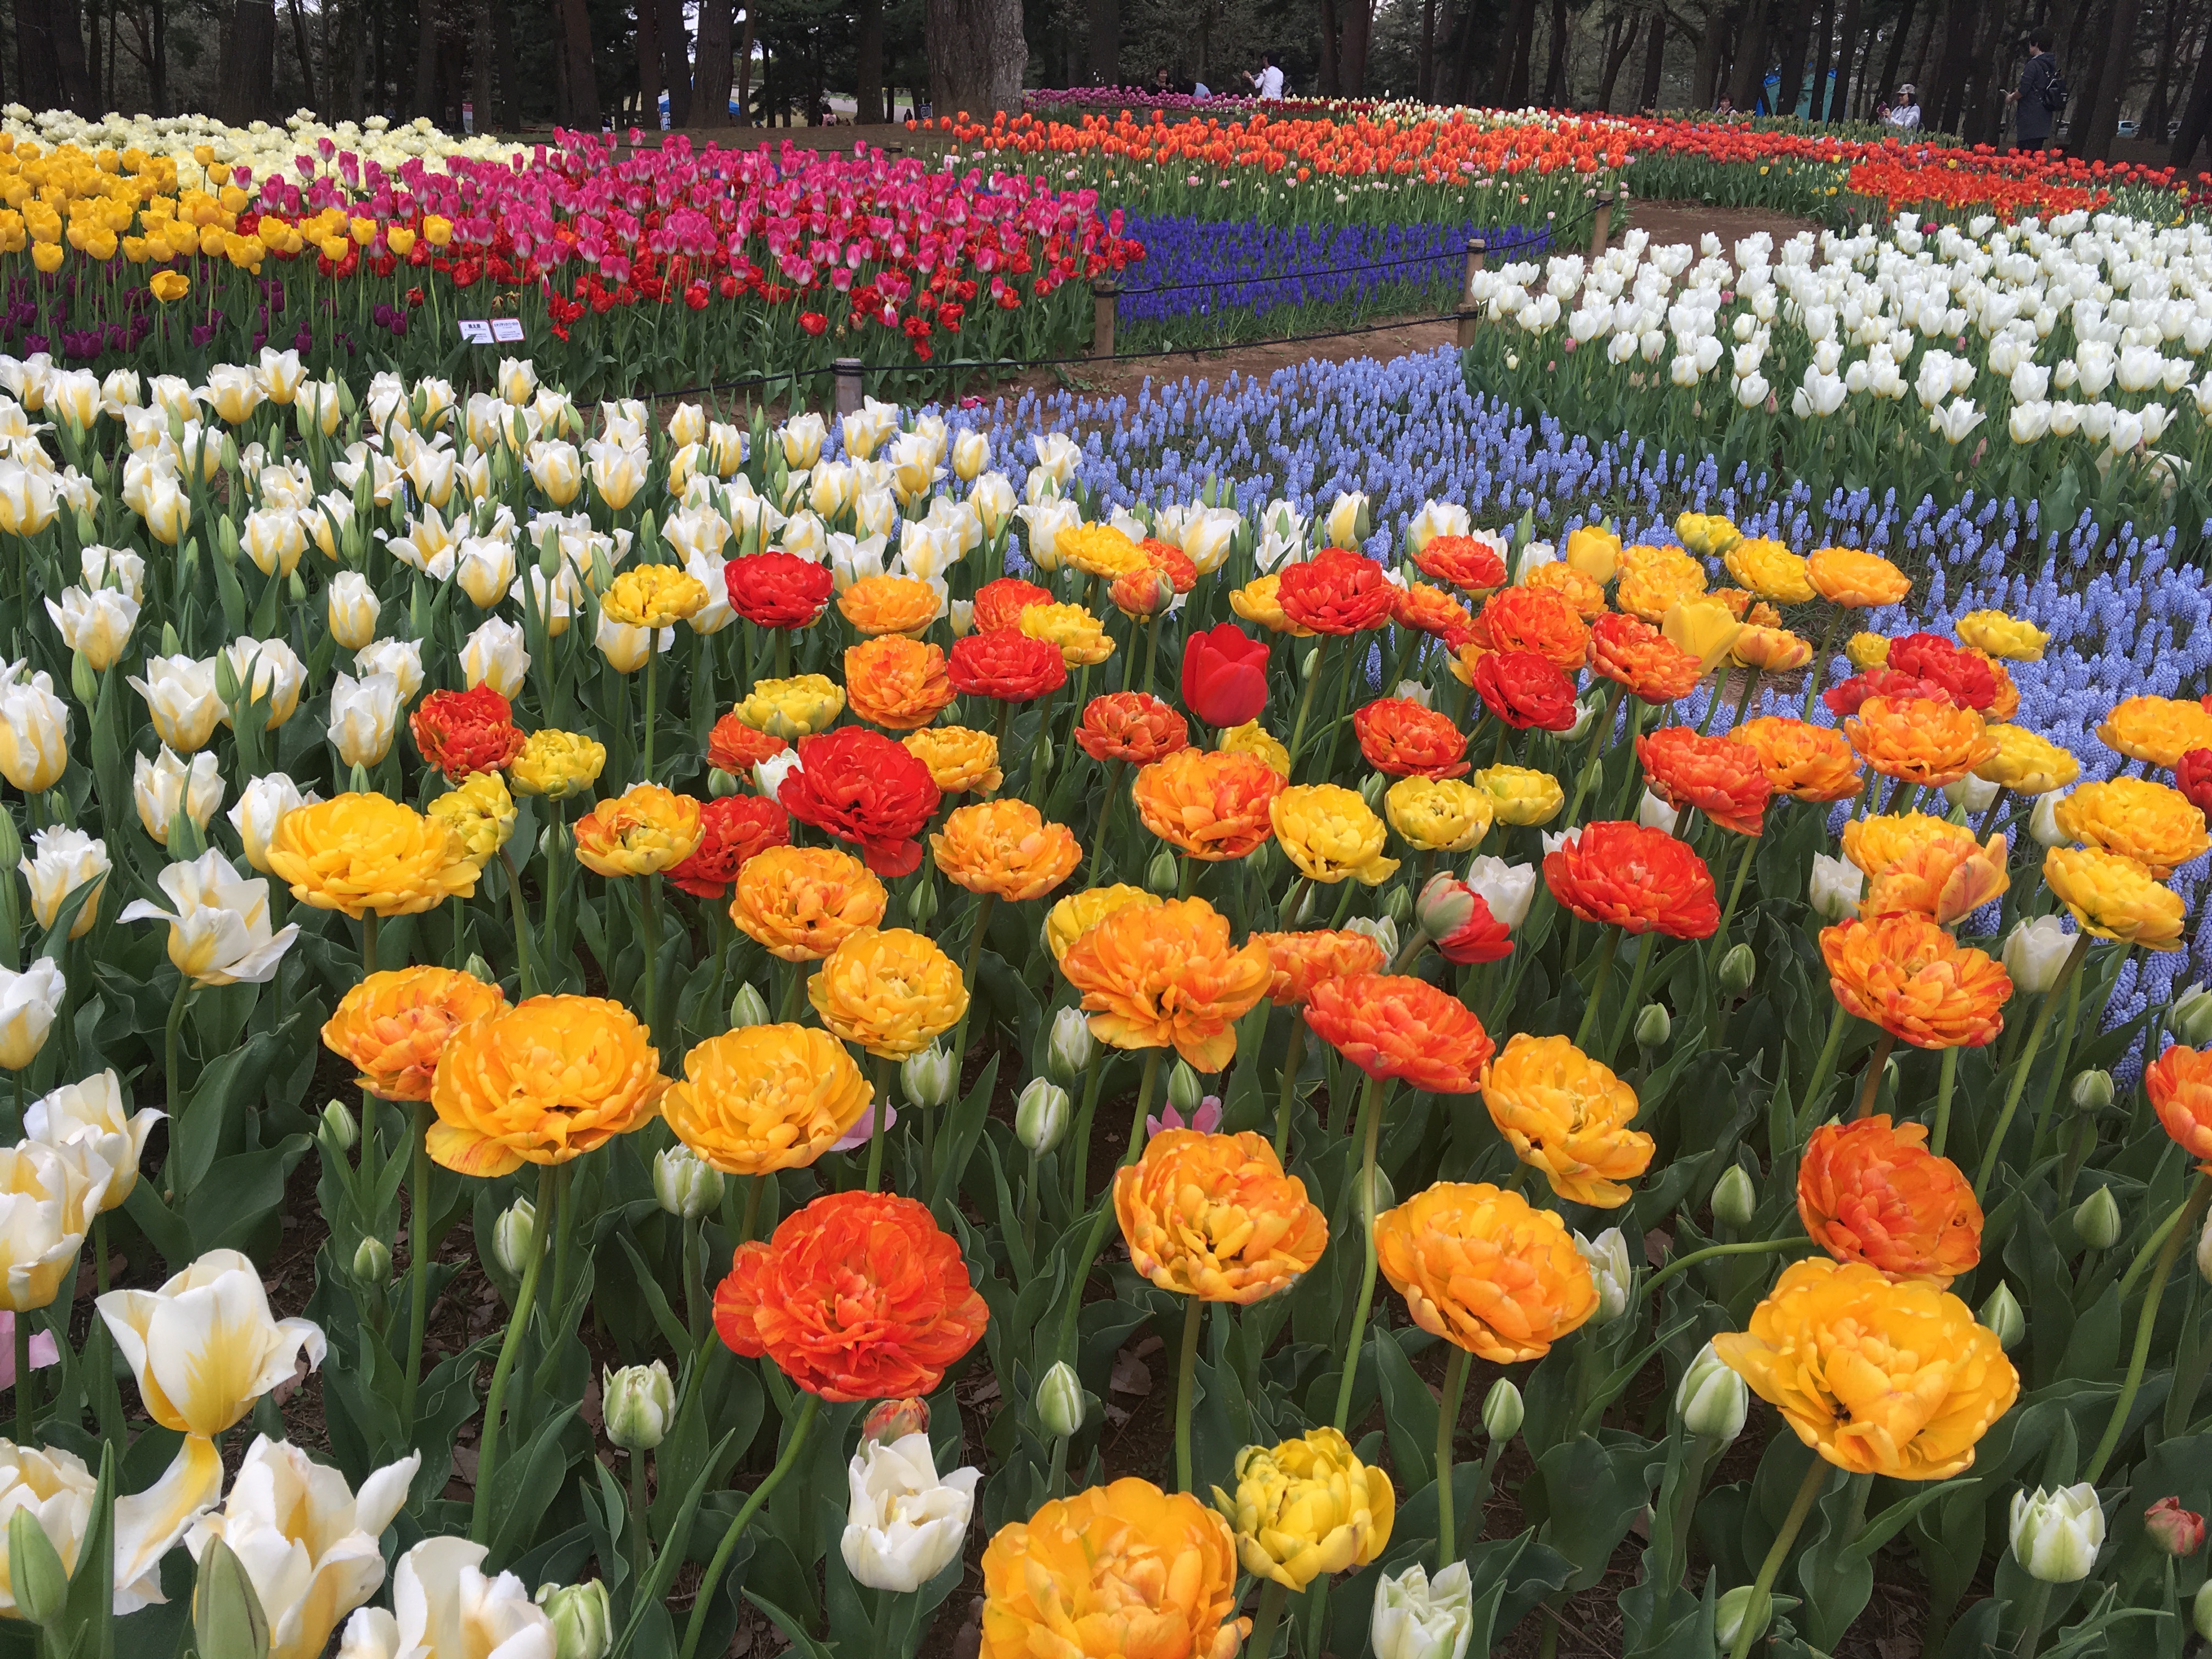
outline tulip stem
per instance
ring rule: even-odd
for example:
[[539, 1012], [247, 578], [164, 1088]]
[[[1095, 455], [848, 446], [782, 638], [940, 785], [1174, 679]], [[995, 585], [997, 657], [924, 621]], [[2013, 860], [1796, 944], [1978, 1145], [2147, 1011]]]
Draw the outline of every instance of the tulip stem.
[[1867, 1065], [1853, 1116], [1856, 1121], [1870, 1116], [1879, 1092], [1883, 1073], [1897, 1041], [1895, 1034], [1885, 1030]]
[[495, 1364], [484, 1408], [470, 1536], [479, 1544], [488, 1543], [492, 1516], [489, 1499], [496, 1468], [501, 1420], [507, 1384], [531, 1320], [547, 1237], [555, 1212], [556, 1165], [546, 1164], [539, 1167], [532, 1243]]
[[1287, 1158], [1291, 1121], [1296, 1097], [1296, 1084], [1302, 1063], [1305, 1028], [1303, 1012], [1294, 1009], [1291, 1029], [1288, 1037], [1281, 1084], [1273, 1150], [1279, 1164]]
[[1146, 696], [1152, 694], [1154, 683], [1155, 659], [1163, 614], [1156, 613], [1149, 621], [1143, 675], [1142, 690]]
[[1937, 1157], [1942, 1156], [1947, 1140], [1951, 1104], [1955, 1082], [1959, 1049], [1954, 1047], [1944, 1049], [1940, 1067], [1936, 1103], [1929, 1150]]
[[654, 728], [657, 708], [657, 679], [658, 655], [656, 630], [648, 626], [646, 631], [647, 653], [644, 671], [644, 708], [642, 755], [641, 778], [643, 782], [652, 783], [654, 758]]
[[1744, 888], [1749, 868], [1759, 843], [1759, 836], [1747, 836], [1742, 838], [1743, 843], [1733, 883], [1709, 951], [1708, 962], [1709, 970], [1717, 972], [1722, 957], [1726, 953], [1729, 929]]
[[[1313, 701], [1316, 688], [1324, 665], [1327, 641], [1326, 637], [1314, 647], [1315, 658], [1311, 672], [1306, 675], [1292, 728], [1292, 734], [1287, 754], [1290, 765], [1294, 769], [1299, 755]], [[1291, 647], [1294, 672], [1296, 668], [1296, 644]]]
[[[1115, 1222], [1115, 1213], [1110, 1197], [1102, 1201], [1076, 1272], [1071, 1279], [1057, 1353], [1073, 1365], [1083, 1288], [1098, 1254], [1103, 1247], [1107, 1228]], [[1164, 1050], [1157, 1047], [1146, 1049], [1146, 1059], [1134, 1106], [1127, 1147], [1121, 1162], [1121, 1167], [1132, 1164], [1141, 1156], [1145, 1140], [1146, 1120], [1157, 1080]]]
[[1812, 1243], [1808, 1236], [1798, 1234], [1778, 1239], [1756, 1240], [1711, 1245], [1674, 1258], [1659, 1269], [1644, 1285], [1644, 1294], [1653, 1294], [1669, 1279], [1692, 1266], [1711, 1258], [1777, 1252]]
[[1626, 1036], [1638, 1011], [1638, 1001], [1645, 983], [1656, 937], [1656, 933], [1646, 931], [1641, 937], [1625, 1000], [1613, 1024], [1602, 1060], [1609, 1066]]
[[1598, 963], [1589, 990], [1587, 1001], [1575, 1037], [1575, 1048], [1583, 1048], [1596, 1023], [1603, 990], [1619, 948], [1622, 931], [1617, 927], [1609, 927], [1601, 946]]
[[1179, 1360], [1175, 1428], [1175, 1443], [1178, 1492], [1188, 1493], [1194, 1491], [1191, 1420], [1196, 1355], [1206, 1303], [1195, 1295], [1188, 1297]]
[[1457, 1559], [1455, 1534], [1456, 1505], [1452, 1480], [1455, 1442], [1469, 1366], [1469, 1352], [1455, 1344], [1450, 1347], [1444, 1375], [1436, 1443], [1436, 1460], [1438, 1499], [1438, 1540], [1437, 1565], [1440, 1572]]
[[977, 907], [963, 978], [969, 997], [955, 1030], [951, 1055], [954, 1089], [957, 1093], [966, 1049], [969, 1021], [975, 1007], [979, 966], [987, 931], [995, 901], [995, 895], [986, 891], [978, 896]]
[[1744, 1612], [1743, 1620], [1730, 1654], [1730, 1659], [1745, 1659], [1765, 1627], [1770, 1615], [1771, 1587], [1807, 1516], [1827, 1484], [1831, 1466], [1817, 1455], [1813, 1457], [1781, 1528], [1762, 1563]]
[[866, 1168], [866, 1191], [873, 1194], [880, 1191], [884, 1146], [885, 1139], [885, 1112], [890, 1102], [895, 1070], [894, 1062], [886, 1056], [875, 1056], [875, 1085], [870, 1108], [871, 1133]]
[[1812, 1120], [1812, 1115], [1832, 1073], [1841, 1046], [1849, 1016], [1848, 1012], [1839, 1000], [1836, 1006], [1826, 1036], [1807, 1085], [1803, 1103], [1808, 1127]]
[[1621, 699], [1626, 690], [1624, 684], [1614, 682], [1607, 696], [1603, 712], [1594, 723], [1590, 740], [1583, 765], [1579, 769], [1573, 797], [1561, 822], [1571, 828], [1575, 824], [1577, 813], [1592, 782], [1592, 766], [1597, 763], [1604, 744], [1613, 732]]
[[2048, 1613], [2052, 1585], [2047, 1581], [2039, 1580], [2033, 1584], [2028, 1598], [2027, 1611], [2022, 1622], [2022, 1634], [2014, 1652], [2016, 1659], [2031, 1659], [2038, 1650]]
[[409, 1346], [404, 1376], [400, 1418], [411, 1434], [418, 1392], [428, 1304], [431, 1252], [429, 1235], [429, 1206], [430, 1161], [427, 1149], [427, 1134], [436, 1116], [428, 1101], [415, 1103], [411, 1152], [409, 1233], [412, 1289]]
[[2086, 957], [2092, 936], [2086, 930], [2078, 934], [2075, 944], [2061, 969], [2058, 978], [2044, 998], [2030, 1030], [2024, 1051], [2016, 1063], [2004, 1104], [1986, 1148], [1973, 1188], [1976, 1200], [1981, 1201], [1994, 1173], [2002, 1145], [2018, 1108], [2051, 1013], [2079, 971]]
[[1822, 635], [1820, 649], [1813, 660], [1808, 680], [1808, 690], [1800, 719], [1810, 720], [1814, 702], [1820, 696], [1832, 654], [1834, 637], [1844, 615], [1844, 608], [1833, 607]]
[[1089, 1149], [1097, 1098], [1109, 1061], [1103, 1054], [1095, 1054], [1090, 1066], [1082, 1102], [1076, 1118], [1075, 1131], [1069, 1150], [1068, 1204], [1070, 1213], [1079, 1213], [1084, 1206], [1089, 1165]]
[[1255, 1607], [1251, 1637], [1243, 1650], [1258, 1659], [1268, 1659], [1276, 1629], [1280, 1621], [1289, 1591], [1281, 1583], [1270, 1579], [1264, 1582]]
[[1374, 1176], [1385, 1079], [1370, 1074], [1362, 1094], [1358, 1114], [1364, 1127], [1358, 1197], [1362, 1224], [1364, 1262], [1361, 1286], [1354, 1307], [1347, 1350], [1332, 1422], [1340, 1431], [1346, 1430], [1362, 1342], [1372, 1300], [1377, 1266], [1375, 1240]]
[[507, 848], [501, 847], [499, 854], [507, 880], [517, 951], [519, 985], [524, 999], [536, 995], [538, 988], [534, 967], [534, 948], [526, 906], [520, 889], [520, 872]]
[[726, 1531], [698, 1588], [678, 1659], [693, 1659], [702, 1640], [709, 1608], [726, 1570], [730, 1558], [748, 1524], [795, 1464], [818, 1413], [821, 1397], [809, 1391], [790, 1437], [774, 1468], [748, 1498]]
[[642, 1583], [646, 1579], [650, 1551], [647, 1534], [648, 1513], [646, 1452], [639, 1449], [628, 1451], [628, 1473], [631, 1529], [630, 1549], [634, 1581]]
[[640, 878], [640, 934], [644, 954], [642, 1000], [648, 1036], [659, 1036], [657, 1002], [658, 958], [659, 941], [659, 874], [647, 872]]
[[2082, 1478], [2094, 1487], [2117, 1449], [2142, 1379], [2162, 1295], [2181, 1244], [2212, 1194], [2212, 1175], [2200, 1175], [2181, 1212], [2175, 1218], [2154, 1264], [2138, 1321], [2128, 1370], [2110, 1419]]
[[[175, 1138], [185, 1103], [182, 1073], [181, 1036], [183, 1021], [192, 993], [193, 981], [182, 974], [165, 1026], [164, 1037], [165, 1082], [172, 1140], [170, 1194], [172, 1200], [183, 1198], [183, 1170], [174, 1158]], [[22, 1132], [22, 1113], [19, 1106], [17, 1133]], [[368, 1126], [368, 1133], [374, 1133], [373, 1121]]]

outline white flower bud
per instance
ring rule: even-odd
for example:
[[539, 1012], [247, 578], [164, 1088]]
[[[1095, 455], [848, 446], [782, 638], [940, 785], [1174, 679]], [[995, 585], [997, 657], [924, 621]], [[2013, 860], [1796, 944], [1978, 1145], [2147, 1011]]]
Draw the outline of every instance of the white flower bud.
[[722, 1200], [726, 1185], [723, 1175], [680, 1143], [657, 1152], [653, 1166], [653, 1183], [656, 1201], [666, 1213], [693, 1221], [712, 1212]]
[[1038, 1386], [1036, 1404], [1038, 1419], [1048, 1434], [1065, 1439], [1081, 1431], [1088, 1408], [1080, 1383], [1073, 1368], [1065, 1361], [1057, 1361], [1048, 1370]]
[[1996, 1288], [1985, 1300], [1978, 1314], [1978, 1322], [1997, 1336], [2002, 1348], [2009, 1350], [2026, 1334], [2025, 1316], [2017, 1299], [2008, 1285], [2000, 1281]]
[[1675, 1407], [1689, 1432], [1724, 1443], [1732, 1442], [1745, 1426], [1748, 1411], [1748, 1389], [1743, 1379], [1723, 1362], [1711, 1343], [1708, 1342], [1685, 1372], [1675, 1395]]
[[927, 1048], [908, 1056], [902, 1063], [900, 1074], [902, 1090], [907, 1101], [919, 1107], [941, 1107], [951, 1098], [955, 1086], [954, 1059], [946, 1045], [934, 1042]]
[[1096, 1057], [1097, 1043], [1091, 1030], [1088, 1018], [1079, 1007], [1062, 1007], [1054, 1015], [1048, 1047], [1048, 1071], [1054, 1080], [1066, 1086], [1082, 1074]]
[[2201, 1047], [2212, 1039], [2212, 993], [2201, 983], [2191, 983], [2174, 999], [2168, 1015], [2168, 1027], [2180, 1042], [2191, 1047]]
[[1810, 884], [1810, 902], [1813, 908], [1828, 921], [1838, 921], [1856, 914], [1864, 890], [1865, 878], [1862, 871], [1846, 860], [1816, 853]]
[[2099, 1111], [2112, 1106], [2115, 1097], [2114, 1084], [2110, 1073], [2100, 1069], [2091, 1069], [2077, 1073], [2072, 1081], [2069, 1091], [2070, 1101], [2076, 1109], [2085, 1112]]
[[1070, 1097], [1066, 1090], [1046, 1078], [1033, 1078], [1021, 1091], [1017, 1103], [1015, 1124], [1017, 1138], [1033, 1155], [1040, 1156], [1054, 1150], [1067, 1131], [1070, 1115]]
[[1671, 1017], [1663, 1004], [1654, 1002], [1645, 1005], [1639, 1012], [1633, 1027], [1634, 1040], [1640, 1049], [1655, 1050], [1665, 1047], [1671, 1038]]
[[2016, 1559], [2032, 1578], [2049, 1583], [2073, 1583], [2086, 1577], [2093, 1569], [2106, 1534], [2106, 1521], [2094, 1487], [2086, 1482], [2068, 1486], [2016, 1492], [2010, 1505], [2009, 1540]]
[[494, 1226], [493, 1255], [504, 1273], [519, 1279], [527, 1267], [537, 1249], [535, 1206], [530, 1200], [520, 1200], [499, 1217]]
[[1756, 1214], [1757, 1195], [1750, 1177], [1741, 1165], [1732, 1165], [1716, 1184], [1711, 1199], [1711, 1210], [1715, 1222], [1738, 1229], [1749, 1225]]
[[617, 1447], [629, 1452], [651, 1451], [661, 1443], [672, 1421], [676, 1404], [673, 1384], [665, 1362], [657, 1359], [649, 1365], [634, 1365], [603, 1371], [602, 1407], [608, 1439]]
[[1598, 1292], [1598, 1306], [1592, 1322], [1602, 1326], [1620, 1316], [1626, 1310], [1634, 1276], [1624, 1234], [1620, 1228], [1607, 1228], [1593, 1240], [1577, 1233], [1573, 1236], [1576, 1246], [1590, 1267]]
[[1500, 1377], [1492, 1387], [1485, 1399], [1481, 1413], [1481, 1419], [1486, 1434], [1492, 1440], [1509, 1440], [1520, 1431], [1525, 1414], [1525, 1407], [1518, 1388], [1508, 1378]]
[[375, 1237], [364, 1237], [357, 1247], [352, 1263], [353, 1277], [362, 1285], [380, 1285], [387, 1281], [391, 1266], [391, 1253], [389, 1248]]
[[[1722, 1653], [1732, 1653], [1741, 1640], [1757, 1589], [1755, 1585], [1741, 1585], [1721, 1595], [1716, 1606], [1715, 1644]], [[1756, 1625], [1751, 1632], [1753, 1642], [1764, 1632], [1771, 1612], [1771, 1595], [1757, 1597], [1760, 1601]]]
[[2016, 992], [2039, 995], [2049, 991], [2056, 983], [2077, 938], [2057, 915], [2045, 915], [2018, 922], [2006, 938], [2001, 956]]

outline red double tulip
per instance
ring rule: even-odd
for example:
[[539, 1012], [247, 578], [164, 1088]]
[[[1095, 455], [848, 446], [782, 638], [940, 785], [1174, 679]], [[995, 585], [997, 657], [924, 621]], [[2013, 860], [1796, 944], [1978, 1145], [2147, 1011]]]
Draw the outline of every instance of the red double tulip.
[[900, 742], [863, 726], [848, 726], [803, 739], [798, 746], [800, 767], [786, 775], [779, 787], [779, 800], [793, 817], [860, 848], [864, 862], [877, 876], [889, 879], [910, 874], [920, 866], [922, 851], [917, 836], [938, 809], [942, 797], [927, 767]]
[[947, 677], [955, 691], [1011, 702], [1025, 702], [1055, 690], [1066, 681], [1066, 671], [1060, 650], [1048, 641], [1024, 634], [1017, 628], [1001, 628], [969, 635], [956, 642], [947, 659]]
[[1997, 699], [1999, 690], [1997, 677], [1986, 659], [1960, 648], [1952, 640], [1923, 631], [1891, 641], [1885, 665], [1888, 670], [1940, 685], [1959, 706], [1987, 711]]
[[410, 718], [410, 730], [424, 760], [452, 781], [478, 773], [503, 771], [522, 749], [526, 737], [513, 723], [510, 702], [487, 683], [465, 691], [438, 690], [428, 694]]
[[1396, 591], [1379, 562], [1363, 555], [1331, 547], [1310, 560], [1285, 566], [1278, 587], [1278, 600], [1285, 617], [1297, 625], [1319, 634], [1345, 635], [1381, 626], [1389, 618]]
[[1470, 671], [1471, 683], [1490, 712], [1515, 728], [1562, 732], [1572, 726], [1579, 715], [1572, 683], [1563, 672], [1540, 654], [1522, 649], [1486, 652], [1476, 657]]
[[1939, 681], [1929, 680], [1884, 665], [1861, 672], [1822, 692], [1822, 700], [1839, 720], [1855, 715], [1868, 699], [1877, 696], [1894, 699], [1924, 698], [1946, 702], [1955, 702], [1949, 688]]
[[788, 814], [780, 803], [758, 796], [740, 794], [710, 799], [701, 807], [702, 840], [688, 857], [668, 872], [668, 879], [684, 891], [702, 898], [722, 898], [744, 863], [758, 852], [791, 843]]
[[784, 629], [805, 629], [818, 617], [831, 598], [835, 581], [830, 568], [785, 551], [771, 550], [728, 560], [723, 572], [730, 607], [746, 620], [765, 627]]
[[981, 586], [974, 597], [973, 626], [977, 632], [1018, 629], [1022, 612], [1030, 606], [1054, 603], [1056, 598], [1050, 590], [1018, 577], [1000, 577]]
[[1184, 645], [1182, 663], [1182, 695], [1186, 706], [1200, 720], [1218, 728], [1241, 726], [1257, 718], [1267, 702], [1268, 646], [1224, 622], [1191, 636]]
[[2212, 813], [2212, 749], [2191, 750], [2181, 756], [2174, 769], [2174, 784], [2177, 789], [2201, 810]]

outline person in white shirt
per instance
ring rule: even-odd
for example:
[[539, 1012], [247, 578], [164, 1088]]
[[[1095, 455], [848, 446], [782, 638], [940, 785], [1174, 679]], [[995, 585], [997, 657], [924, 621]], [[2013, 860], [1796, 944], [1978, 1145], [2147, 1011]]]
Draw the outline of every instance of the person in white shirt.
[[1921, 125], [1921, 110], [1917, 101], [1916, 88], [1911, 82], [1900, 86], [1898, 100], [1886, 118], [1887, 123], [1894, 127], [1905, 130], [1917, 130]]
[[1285, 94], [1285, 77], [1283, 70], [1275, 63], [1271, 54], [1263, 54], [1263, 69], [1257, 73], [1247, 72], [1247, 78], [1256, 88], [1258, 97], [1264, 100], [1281, 100]]

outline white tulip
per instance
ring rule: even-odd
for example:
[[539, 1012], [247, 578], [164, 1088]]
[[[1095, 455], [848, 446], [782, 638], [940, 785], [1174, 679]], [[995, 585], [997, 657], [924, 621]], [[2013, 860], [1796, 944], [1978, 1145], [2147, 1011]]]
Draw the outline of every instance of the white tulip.
[[254, 870], [264, 875], [270, 873], [267, 855], [269, 842], [279, 822], [289, 812], [321, 799], [312, 791], [303, 793], [289, 775], [277, 771], [249, 781], [227, 817], [240, 838], [246, 860]]
[[973, 1468], [960, 1468], [941, 1480], [936, 1474], [931, 1443], [926, 1432], [914, 1432], [890, 1443], [865, 1441], [848, 1465], [848, 1520], [841, 1537], [841, 1550], [848, 1569], [860, 1583], [886, 1593], [911, 1593], [921, 1589], [959, 1557], [981, 1473]]
[[70, 892], [88, 881], [99, 883], [84, 902], [71, 928], [70, 938], [82, 938], [94, 925], [106, 879], [112, 868], [104, 842], [75, 828], [58, 826], [37, 830], [33, 836], [33, 854], [21, 859], [18, 866], [29, 889], [33, 915], [41, 928], [52, 929], [58, 920], [60, 908]]
[[134, 900], [122, 913], [119, 921], [161, 920], [169, 925], [167, 949], [171, 962], [184, 975], [204, 986], [264, 982], [274, 975], [283, 954], [299, 933], [296, 923], [271, 933], [267, 879], [241, 878], [219, 851], [211, 849], [193, 862], [168, 864], [157, 883], [175, 908], [165, 912], [149, 900]]
[[2017, 922], [2005, 939], [2001, 957], [2017, 992], [2040, 994], [2051, 989], [2075, 947], [2077, 938], [2057, 915], [2045, 915]]
[[1371, 1609], [1370, 1639], [1375, 1659], [1466, 1659], [1471, 1639], [1474, 1614], [1471, 1575], [1464, 1561], [1449, 1562], [1431, 1579], [1418, 1561], [1396, 1575], [1379, 1578]]
[[1496, 856], [1485, 854], [1473, 859], [1466, 875], [1466, 884], [1484, 899], [1494, 920], [1509, 929], [1517, 928], [1526, 920], [1537, 884], [1538, 868], [1534, 864], [1512, 865]]
[[[198, 1514], [222, 1495], [222, 1467], [220, 1456], [208, 1442], [187, 1440], [159, 1480], [144, 1492], [115, 1499], [112, 1612], [119, 1618], [166, 1601], [161, 1588], [161, 1563]], [[21, 1510], [33, 1516], [67, 1570], [75, 1571], [89, 1525], [98, 1481], [82, 1460], [64, 1449], [24, 1447], [0, 1439], [0, 1528]], [[0, 1613], [21, 1615], [9, 1589], [0, 1583]]]
[[337, 1659], [556, 1659], [557, 1644], [553, 1623], [511, 1572], [488, 1577], [482, 1569], [488, 1548], [459, 1537], [428, 1538], [398, 1559], [392, 1573], [392, 1611], [365, 1607], [355, 1612], [345, 1626]]
[[216, 691], [215, 659], [179, 656], [147, 658], [144, 678], [131, 677], [126, 681], [144, 700], [161, 742], [180, 753], [197, 751], [207, 744], [225, 709]]
[[158, 842], [166, 842], [179, 811], [203, 830], [224, 796], [226, 787], [213, 752], [203, 751], [186, 763], [164, 744], [154, 760], [141, 755], [134, 757], [133, 801], [146, 834]]
[[[488, 684], [502, 696], [513, 699], [521, 691], [532, 660], [525, 647], [525, 633], [522, 625], [491, 617], [478, 625], [464, 643], [460, 661], [468, 688]], [[672, 639], [672, 629], [664, 631]]]
[[1814, 854], [1810, 885], [1810, 902], [1815, 912], [1832, 922], [1856, 915], [1864, 893], [1865, 875], [1855, 864], [1822, 854]]
[[101, 1211], [113, 1210], [123, 1204], [137, 1182], [140, 1161], [151, 1131], [167, 1114], [153, 1107], [131, 1112], [118, 1074], [110, 1070], [52, 1091], [26, 1107], [23, 1128], [27, 1139], [62, 1149], [83, 1149], [110, 1170], [98, 1207]]
[[2017, 1492], [2012, 1500], [2008, 1530], [2010, 1545], [2017, 1561], [2030, 1577], [2048, 1583], [2073, 1583], [2089, 1576], [2106, 1534], [2105, 1517], [2094, 1487], [2087, 1482], [2054, 1489]]
[[94, 672], [106, 672], [124, 653], [140, 611], [140, 603], [127, 592], [112, 588], [87, 588], [64, 587], [58, 601], [47, 598], [45, 607], [70, 649], [82, 653]]

